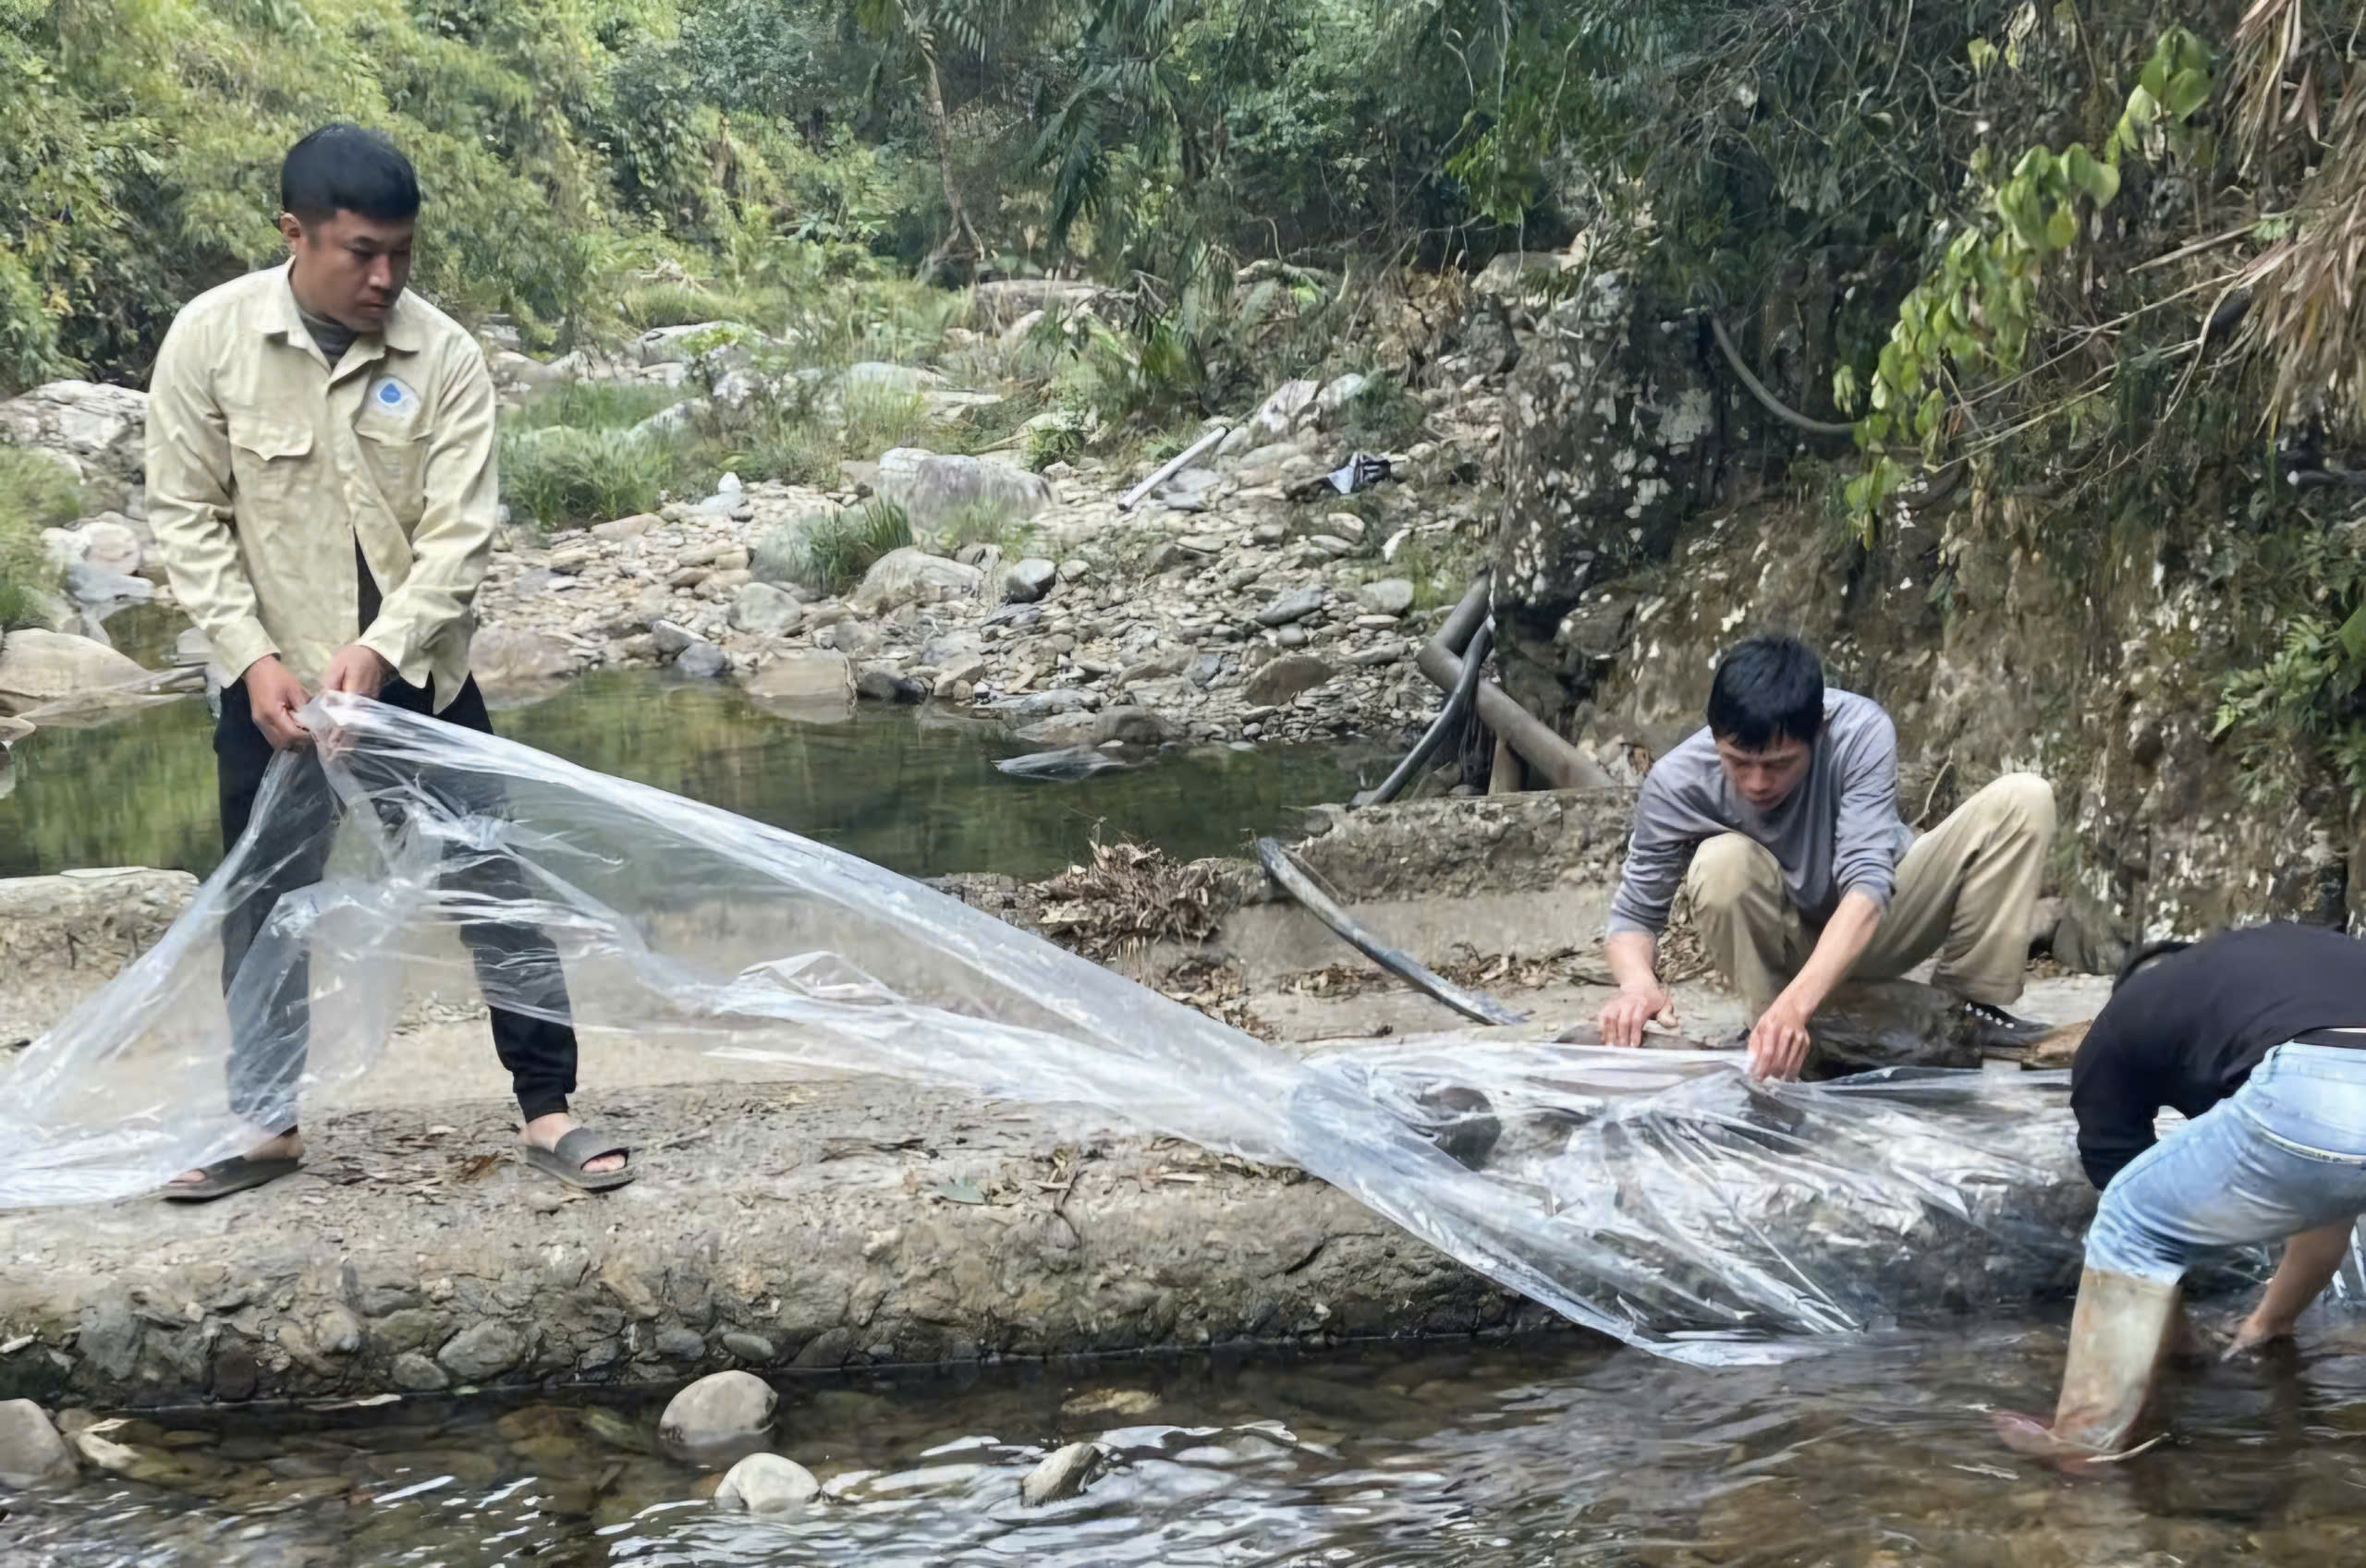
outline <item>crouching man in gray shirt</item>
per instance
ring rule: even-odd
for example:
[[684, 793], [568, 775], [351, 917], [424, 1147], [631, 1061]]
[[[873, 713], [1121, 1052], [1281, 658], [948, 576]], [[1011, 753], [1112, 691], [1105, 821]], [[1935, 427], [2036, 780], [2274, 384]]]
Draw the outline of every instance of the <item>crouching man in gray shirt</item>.
[[2021, 1026], [2002, 1009], [2021, 995], [2031, 916], [2056, 820], [2051, 786], [2034, 774], [2003, 775], [1920, 839], [1897, 817], [1896, 731], [1881, 707], [1861, 696], [1825, 687], [1818, 657], [1794, 638], [1759, 636], [1736, 646], [1718, 662], [1707, 708], [1707, 724], [1653, 765], [1641, 790], [1621, 883], [1612, 905], [1605, 954], [1620, 990], [1599, 1018], [1606, 1043], [1638, 1046], [1649, 1021], [1676, 1022], [1671, 998], [1656, 976], [1656, 944], [1681, 883], [1711, 962], [1744, 998], [1755, 1021], [1749, 1039], [1751, 1071], [1759, 1076], [1794, 1078], [1807, 1057], [1810, 1019], [1844, 978], [1895, 978], [1937, 953], [1935, 982], [1992, 1027]]

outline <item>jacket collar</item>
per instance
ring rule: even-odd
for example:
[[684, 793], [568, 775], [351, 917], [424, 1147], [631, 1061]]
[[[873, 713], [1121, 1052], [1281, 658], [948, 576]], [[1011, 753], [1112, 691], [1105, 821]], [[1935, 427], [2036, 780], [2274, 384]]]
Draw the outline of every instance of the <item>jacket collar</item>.
[[[264, 334], [278, 334], [299, 346], [311, 343], [311, 335], [292, 290], [292, 258], [275, 268], [276, 281], [265, 291], [267, 303], [256, 324]], [[378, 337], [389, 351], [416, 354], [425, 346], [417, 320], [418, 307], [408, 288], [397, 298], [384, 327], [375, 334], [364, 334], [358, 342]]]

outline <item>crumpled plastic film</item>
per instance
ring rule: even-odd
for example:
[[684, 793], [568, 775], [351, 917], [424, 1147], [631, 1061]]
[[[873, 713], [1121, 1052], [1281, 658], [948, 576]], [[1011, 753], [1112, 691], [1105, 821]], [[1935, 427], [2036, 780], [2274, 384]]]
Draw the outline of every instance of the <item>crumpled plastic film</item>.
[[[1307, 1061], [1273, 1048], [973, 908], [848, 855], [696, 803], [365, 700], [328, 697], [308, 711], [322, 748], [275, 761], [248, 833], [160, 943], [29, 1049], [0, 1087], [0, 1208], [105, 1200], [144, 1192], [178, 1171], [240, 1150], [253, 1135], [232, 1104], [262, 1115], [361, 1076], [385, 1048], [406, 998], [422, 986], [463, 995], [472, 976], [495, 1006], [756, 1063], [872, 1072], [961, 1086], [984, 1096], [1096, 1107], [1143, 1128], [1316, 1173], [1461, 1262], [1583, 1323], [1661, 1353], [1709, 1365], [1794, 1355], [1802, 1336], [1879, 1327], [1900, 1316], [2021, 1299], [2073, 1282], [2091, 1193], [2078, 1173], [2063, 1076], [1896, 1072], [1823, 1085], [1753, 1085], [1726, 1054], [1495, 1043], [1371, 1046]], [[226, 998], [221, 980], [226, 933], [250, 943]]]

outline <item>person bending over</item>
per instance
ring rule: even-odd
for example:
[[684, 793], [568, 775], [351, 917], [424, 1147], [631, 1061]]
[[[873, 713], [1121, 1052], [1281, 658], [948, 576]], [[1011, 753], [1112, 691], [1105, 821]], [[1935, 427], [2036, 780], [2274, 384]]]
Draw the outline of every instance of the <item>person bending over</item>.
[[1896, 978], [1936, 954], [1934, 981], [1990, 1031], [2011, 1039], [2041, 1029], [2004, 1011], [2023, 991], [2030, 923], [2056, 818], [2051, 786], [2035, 774], [2006, 774], [1982, 788], [1932, 832], [1918, 838], [1897, 816], [1896, 731], [1887, 714], [1868, 698], [1826, 687], [1818, 656], [1794, 638], [1761, 635], [1735, 646], [1718, 662], [1707, 706], [1707, 724], [1652, 766], [1640, 793], [1626, 864], [1608, 922], [1606, 955], [1619, 991], [1599, 1015], [1605, 1043], [1635, 1047], [1651, 1021], [1676, 1022], [1674, 1003], [1657, 974], [1656, 949], [1680, 883], [1689, 894], [1709, 959], [1750, 1010], [1750, 1066], [1761, 1077], [1796, 1078], [1809, 1052], [1811, 1019], [1844, 978]]
[[[2328, 928], [2282, 923], [2227, 930], [2195, 944], [2159, 942], [2132, 954], [2074, 1057], [2072, 1095], [2082, 1166], [2103, 1196], [2090, 1233], [2059, 1398], [2051, 1421], [2007, 1412], [1995, 1416], [1999, 1436], [2018, 1452], [2071, 1462], [2104, 1458], [2127, 1449], [2177, 1321], [2181, 1282], [2191, 1265], [2213, 1251], [2282, 1240], [2285, 1252], [2260, 1301], [2237, 1330], [2230, 1354], [2285, 1336], [2341, 1266], [2366, 1200], [2366, 943]], [[2165, 1106], [2191, 1120], [2167, 1139], [2156, 1138], [2155, 1116]]]

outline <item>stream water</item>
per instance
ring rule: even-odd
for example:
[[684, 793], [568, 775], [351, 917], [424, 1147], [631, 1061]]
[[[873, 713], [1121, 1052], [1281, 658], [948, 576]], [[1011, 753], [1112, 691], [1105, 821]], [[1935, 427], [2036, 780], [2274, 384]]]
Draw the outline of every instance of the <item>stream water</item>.
[[[2054, 1323], [1921, 1331], [1774, 1368], [1695, 1371], [1575, 1337], [1245, 1361], [1220, 1358], [980, 1368], [963, 1378], [871, 1376], [786, 1380], [777, 1448], [816, 1473], [825, 1496], [785, 1519], [723, 1513], [703, 1500], [717, 1477], [660, 1455], [653, 1436], [663, 1396], [522, 1405], [482, 1399], [324, 1415], [287, 1412], [135, 1420], [108, 1434], [150, 1457], [152, 1477], [98, 1477], [63, 1492], [11, 1500], [0, 1558], [20, 1568], [201, 1563], [210, 1568], [511, 1564], [1030, 1564], [1031, 1568], [1263, 1564], [1520, 1568], [1534, 1564], [1701, 1568], [2199, 1568], [2238, 1563], [2314, 1568], [2358, 1562], [2366, 1545], [2366, 1341], [2314, 1337], [2280, 1360], [2179, 1375], [2172, 1401], [2176, 1439], [2096, 1477], [2068, 1481], [2004, 1453], [1988, 1435], [1988, 1409], [2043, 1406], [2060, 1366], [2062, 1331]], [[1019, 1503], [1019, 1478], [1053, 1447], [1085, 1439], [1104, 1443], [1115, 1463], [1081, 1497], [1031, 1511]]]
[[[1045, 877], [1083, 857], [1094, 833], [1154, 844], [1181, 857], [1243, 853], [1251, 834], [1292, 824], [1299, 808], [1339, 799], [1385, 772], [1391, 760], [1373, 748], [1202, 747], [1167, 751], [1142, 764], [1072, 782], [1010, 777], [994, 763], [1031, 749], [996, 723], [929, 709], [863, 710], [840, 724], [792, 721], [760, 709], [726, 682], [689, 683], [642, 671], [586, 676], [542, 700], [495, 711], [499, 733], [600, 772], [649, 784], [841, 847], [909, 876], [974, 870]], [[210, 715], [201, 699], [172, 700], [95, 727], [44, 729], [13, 748], [13, 795], [0, 804], [0, 876], [43, 874], [71, 868], [135, 865], [208, 872], [220, 857]]]

